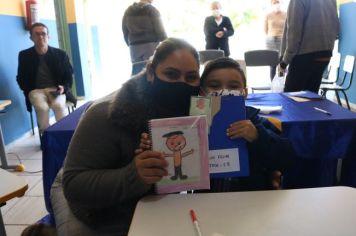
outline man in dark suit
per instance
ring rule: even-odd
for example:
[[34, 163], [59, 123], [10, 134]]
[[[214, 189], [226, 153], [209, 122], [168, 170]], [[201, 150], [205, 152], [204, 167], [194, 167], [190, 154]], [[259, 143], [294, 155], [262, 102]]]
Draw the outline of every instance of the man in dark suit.
[[48, 45], [49, 33], [47, 26], [41, 23], [34, 23], [30, 30], [30, 39], [34, 42], [34, 46], [20, 52], [19, 55], [17, 81], [25, 96], [27, 109], [30, 113], [32, 110], [32, 105], [35, 109], [39, 126], [40, 134], [49, 126], [49, 109], [54, 110], [56, 121], [67, 115], [66, 104], [66, 99], [76, 105], [76, 99], [71, 92], [71, 88], [73, 79], [72, 76], [73, 70], [66, 53], [62, 50]]
[[234, 29], [229, 18], [221, 14], [221, 5], [219, 1], [215, 1], [211, 3], [212, 16], [206, 17], [204, 25], [204, 29], [206, 44], [206, 49], [220, 49], [224, 51], [226, 57], [230, 55], [228, 38], [234, 34]]

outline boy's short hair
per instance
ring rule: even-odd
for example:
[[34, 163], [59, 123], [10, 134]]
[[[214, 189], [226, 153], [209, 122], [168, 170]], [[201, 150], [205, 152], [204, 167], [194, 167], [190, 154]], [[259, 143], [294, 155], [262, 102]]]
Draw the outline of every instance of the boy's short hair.
[[229, 68], [237, 70], [241, 75], [244, 83], [244, 87], [246, 87], [247, 83], [245, 74], [240, 65], [237, 61], [227, 57], [223, 57], [213, 60], [209, 61], [206, 65], [204, 69], [203, 73], [201, 77], [201, 87], [204, 87], [204, 84], [207, 76], [214, 70], [218, 69], [222, 69]]

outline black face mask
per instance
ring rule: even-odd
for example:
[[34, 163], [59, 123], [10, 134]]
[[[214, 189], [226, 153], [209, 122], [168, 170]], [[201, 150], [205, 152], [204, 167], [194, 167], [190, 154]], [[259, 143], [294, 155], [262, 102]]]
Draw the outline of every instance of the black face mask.
[[152, 87], [154, 105], [158, 107], [157, 111], [162, 114], [157, 114], [158, 116], [163, 117], [185, 116], [189, 115], [190, 101], [191, 96], [197, 96], [199, 92], [199, 86], [191, 86], [186, 83], [182, 82], [167, 82], [160, 79], [155, 75]]

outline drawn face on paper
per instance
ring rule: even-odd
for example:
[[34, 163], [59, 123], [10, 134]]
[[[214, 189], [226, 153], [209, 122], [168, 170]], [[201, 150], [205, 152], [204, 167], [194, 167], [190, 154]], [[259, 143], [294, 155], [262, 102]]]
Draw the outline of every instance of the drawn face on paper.
[[166, 142], [166, 146], [167, 146], [169, 150], [177, 152], [183, 150], [186, 145], [186, 140], [184, 136], [180, 134], [176, 135], [173, 135], [167, 138]]
[[196, 107], [202, 110], [205, 108], [205, 104], [204, 99], [198, 99], [196, 102]]

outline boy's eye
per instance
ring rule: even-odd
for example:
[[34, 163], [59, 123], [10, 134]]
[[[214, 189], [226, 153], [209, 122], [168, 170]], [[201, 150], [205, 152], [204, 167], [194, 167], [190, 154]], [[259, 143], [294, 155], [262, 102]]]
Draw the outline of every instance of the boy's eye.
[[211, 83], [213, 84], [208, 84], [207, 87], [212, 89], [217, 90], [221, 89], [221, 85], [218, 83]]

